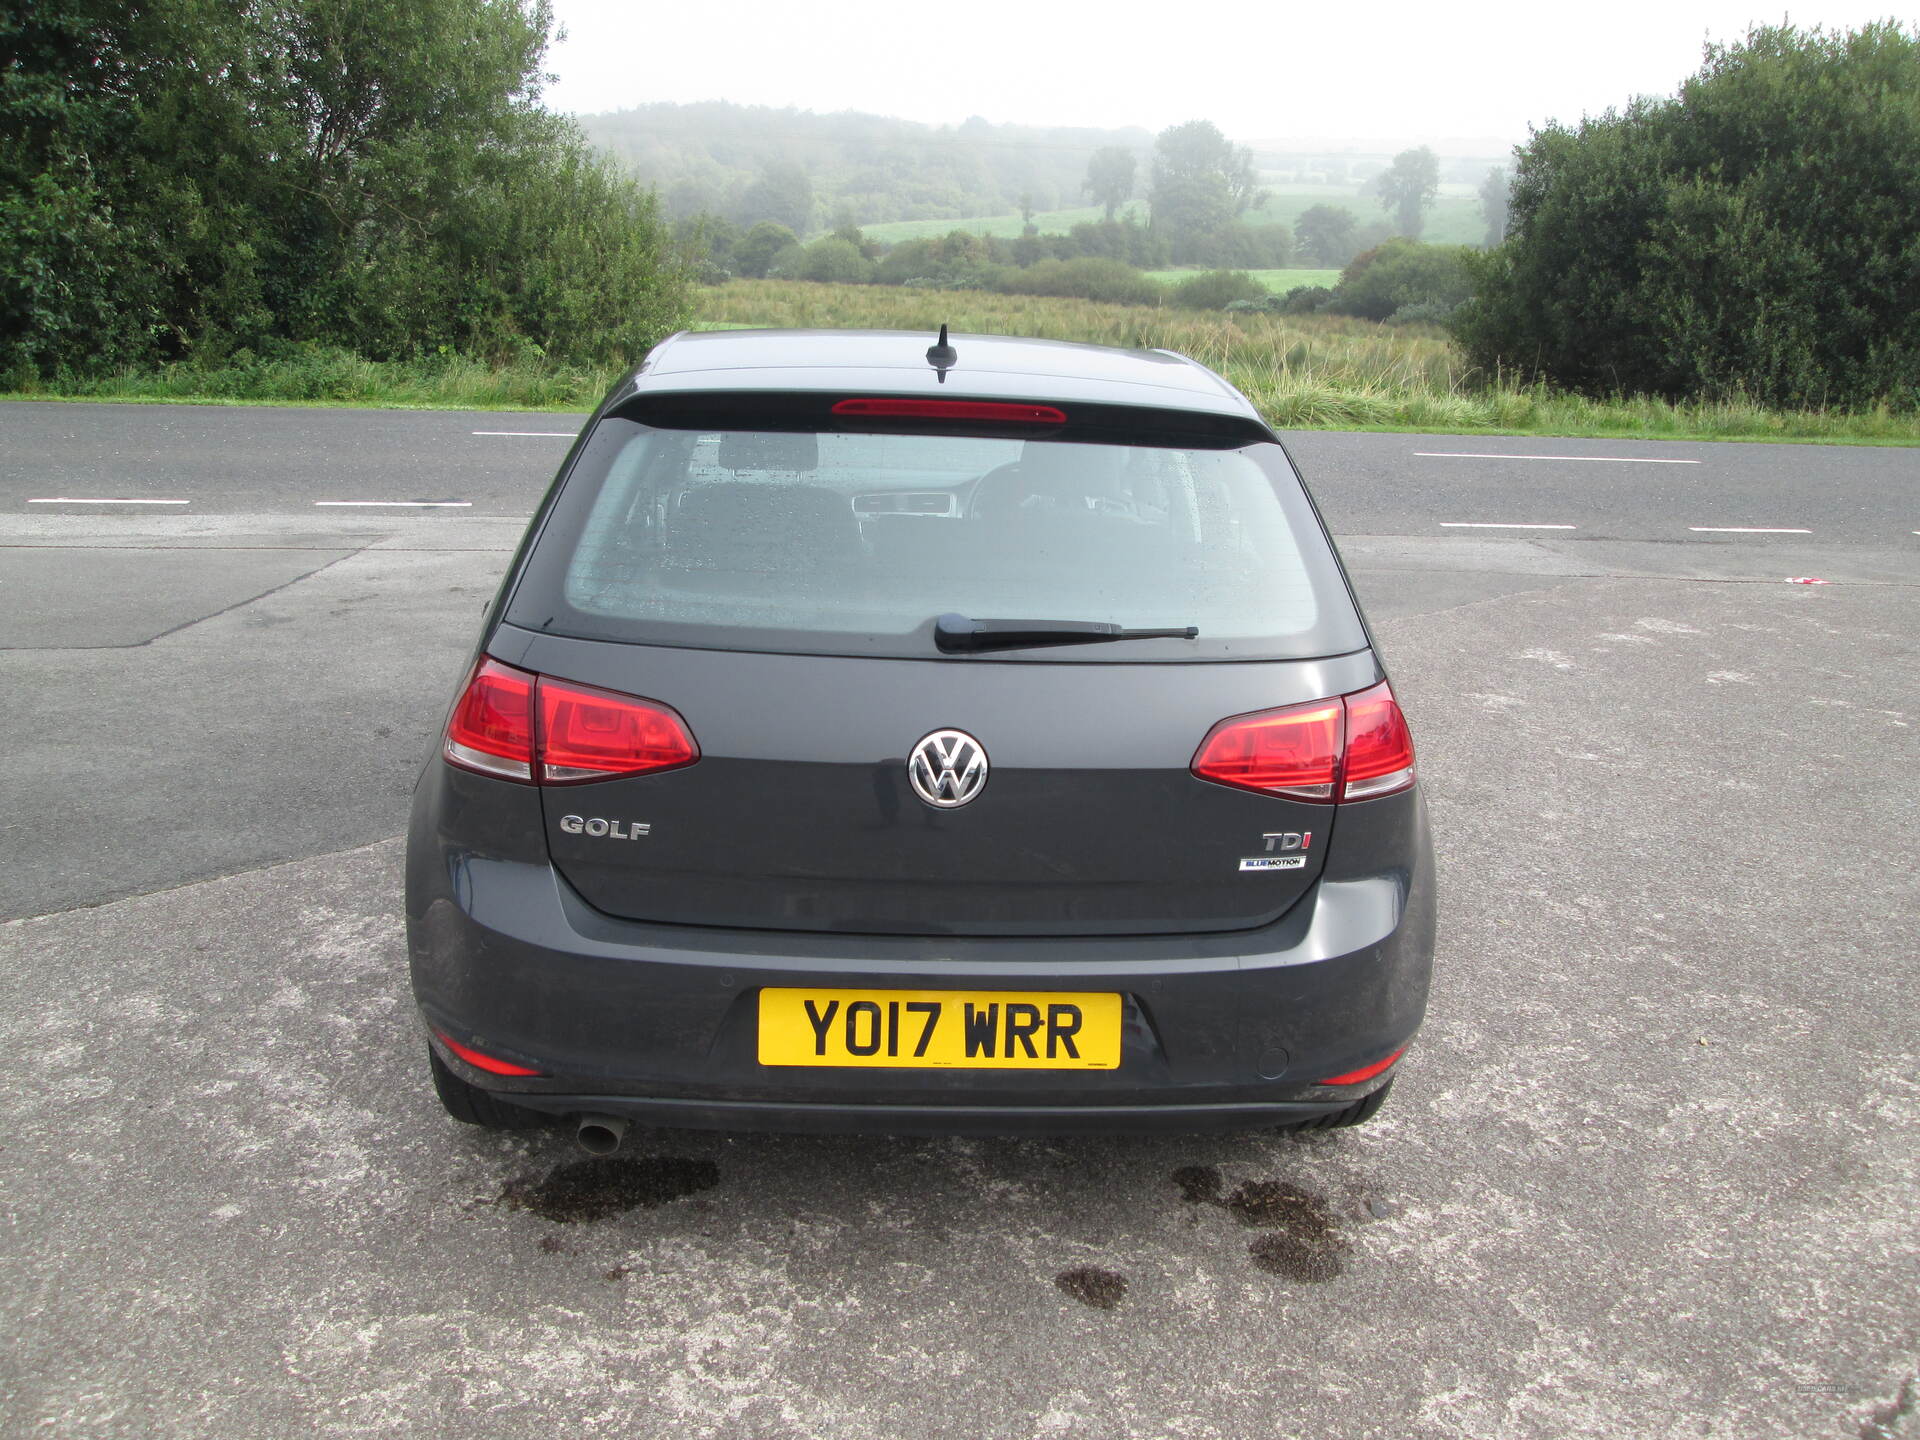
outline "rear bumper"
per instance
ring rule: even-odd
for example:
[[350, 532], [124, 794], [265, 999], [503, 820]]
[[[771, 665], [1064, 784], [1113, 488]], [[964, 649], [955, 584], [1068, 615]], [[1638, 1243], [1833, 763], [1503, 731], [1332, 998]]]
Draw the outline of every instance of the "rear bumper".
[[[421, 795], [408, 851], [407, 908], [413, 988], [428, 1026], [489, 1055], [541, 1070], [539, 1078], [494, 1076], [441, 1050], [448, 1067], [468, 1082], [538, 1111], [617, 1113], [649, 1124], [728, 1129], [918, 1133], [1247, 1129], [1313, 1118], [1344, 1107], [1385, 1083], [1391, 1072], [1354, 1087], [1315, 1083], [1377, 1062], [1409, 1042], [1424, 1016], [1434, 936], [1431, 847], [1418, 791], [1341, 808], [1341, 833], [1320, 883], [1276, 923], [1256, 930], [1198, 935], [1042, 939], [860, 936], [655, 925], [612, 918], [590, 907], [540, 856], [485, 855], [455, 844], [437, 822], [435, 793]], [[763, 1068], [756, 1052], [758, 991], [768, 987], [1111, 991], [1124, 997], [1122, 1064], [1105, 1071]], [[1339, 869], [1333, 855], [1395, 859], [1362, 874]]]
[[620, 1095], [515, 1094], [512, 1101], [555, 1116], [618, 1115], [640, 1125], [669, 1128], [816, 1134], [942, 1135], [955, 1134], [1008, 1135], [1111, 1134], [1244, 1132], [1308, 1121], [1343, 1108], [1388, 1082], [1384, 1075], [1372, 1083], [1342, 1091], [1339, 1099], [1322, 1103], [1205, 1105], [1173, 1104], [1109, 1105], [914, 1105], [883, 1103], [845, 1104], [672, 1100]]

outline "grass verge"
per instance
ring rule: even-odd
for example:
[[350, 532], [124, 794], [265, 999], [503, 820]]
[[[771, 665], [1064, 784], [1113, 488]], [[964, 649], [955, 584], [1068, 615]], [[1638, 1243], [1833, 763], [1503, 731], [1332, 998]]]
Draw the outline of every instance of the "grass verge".
[[414, 361], [372, 361], [333, 347], [289, 345], [270, 357], [243, 351], [220, 363], [187, 362], [96, 377], [58, 376], [44, 386], [12, 391], [0, 398], [199, 403], [541, 411], [591, 409], [619, 375], [619, 369], [563, 366], [535, 357], [496, 367], [461, 357]]
[[[1016, 335], [1180, 351], [1219, 371], [1248, 394], [1275, 427], [1695, 440], [1718, 439], [1920, 445], [1920, 413], [1882, 407], [1861, 411], [1775, 411], [1738, 400], [1673, 402], [1643, 397], [1593, 399], [1495, 381], [1473, 373], [1442, 331], [1416, 326], [1390, 328], [1343, 317], [1236, 316], [1055, 298], [782, 281], [737, 281], [699, 292], [699, 329], [751, 326], [936, 330]], [[291, 347], [272, 358], [242, 353], [219, 365], [183, 364], [13, 392], [4, 398], [567, 411], [592, 409], [620, 373], [617, 368], [565, 367], [535, 358], [496, 368], [457, 358], [416, 362], [374, 362], [323, 347]]]

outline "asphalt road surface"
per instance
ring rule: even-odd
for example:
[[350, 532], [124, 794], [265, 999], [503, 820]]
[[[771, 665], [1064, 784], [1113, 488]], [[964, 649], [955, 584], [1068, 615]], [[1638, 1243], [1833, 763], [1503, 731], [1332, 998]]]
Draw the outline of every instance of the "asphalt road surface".
[[405, 986], [395, 837], [481, 611], [577, 417], [179, 407], [0, 406], [0, 917], [0, 1224], [0, 1433], [66, 1435], [1433, 1437], [1920, 1436], [1920, 958], [1915, 836], [1920, 800], [1920, 451], [1305, 433], [1290, 441], [1345, 551], [1414, 725], [1440, 847], [1443, 932], [1431, 1019], [1378, 1123], [1352, 1135], [1129, 1140], [905, 1141], [649, 1134], [598, 1192], [559, 1136], [492, 1136], [452, 1125], [432, 1101]]

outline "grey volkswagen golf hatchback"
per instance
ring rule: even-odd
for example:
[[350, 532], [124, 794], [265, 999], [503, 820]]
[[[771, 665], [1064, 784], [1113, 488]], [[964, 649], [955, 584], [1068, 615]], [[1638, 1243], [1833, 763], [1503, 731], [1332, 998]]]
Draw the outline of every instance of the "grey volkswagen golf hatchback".
[[1243, 395], [1181, 355], [944, 333], [937, 342], [898, 332], [726, 332], [674, 336], [616, 387], [582, 430], [515, 556], [416, 795], [406, 868], [410, 960], [437, 1092], [456, 1119], [500, 1127], [568, 1120], [589, 1150], [614, 1149], [629, 1124], [878, 1132], [1203, 1129], [1356, 1124], [1375, 1113], [1424, 1011], [1434, 938], [1433, 860], [1409, 731], [1329, 538], [1283, 447]]

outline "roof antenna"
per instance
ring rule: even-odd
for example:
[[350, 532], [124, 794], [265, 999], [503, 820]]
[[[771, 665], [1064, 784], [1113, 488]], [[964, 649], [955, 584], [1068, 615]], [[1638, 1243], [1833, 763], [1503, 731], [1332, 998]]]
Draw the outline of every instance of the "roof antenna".
[[926, 359], [935, 369], [940, 383], [944, 383], [947, 370], [955, 366], [958, 358], [957, 351], [948, 341], [948, 326], [942, 323], [937, 343], [926, 351]]

